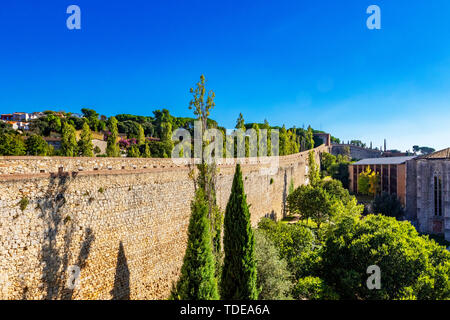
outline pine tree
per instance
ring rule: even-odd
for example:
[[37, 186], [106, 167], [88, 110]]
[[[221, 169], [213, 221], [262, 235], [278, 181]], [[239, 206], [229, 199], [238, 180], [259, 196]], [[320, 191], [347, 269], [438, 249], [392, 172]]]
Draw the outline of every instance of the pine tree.
[[118, 133], [117, 123], [118, 123], [117, 119], [115, 117], [111, 117], [109, 120], [108, 127], [110, 131], [110, 134], [107, 139], [107, 147], [106, 152], [108, 157], [119, 157], [120, 155], [120, 151], [119, 147], [117, 143]]
[[208, 205], [203, 188], [198, 188], [194, 199], [191, 204], [191, 216], [188, 231], [188, 241], [180, 277], [176, 285], [172, 290], [171, 299], [178, 300], [219, 300], [217, 281], [215, 275], [215, 264], [211, 244], [211, 239], [209, 221], [207, 217], [208, 213]]
[[79, 149], [78, 149], [80, 156], [87, 157], [93, 157], [93, 153], [92, 134], [90, 128], [87, 122], [84, 122], [83, 125], [81, 135], [78, 144]]
[[63, 156], [72, 157], [76, 156], [77, 148], [77, 143], [76, 139], [75, 128], [71, 125], [69, 123], [65, 122], [63, 125], [62, 131], [61, 148], [62, 154]]
[[224, 232], [224, 248], [225, 254], [221, 285], [221, 294], [223, 299], [234, 300], [256, 300], [258, 296], [257, 283], [256, 263], [254, 251], [255, 242], [250, 220], [250, 215], [245, 195], [240, 165], [238, 163], [233, 181], [231, 193], [226, 209], [225, 215]]

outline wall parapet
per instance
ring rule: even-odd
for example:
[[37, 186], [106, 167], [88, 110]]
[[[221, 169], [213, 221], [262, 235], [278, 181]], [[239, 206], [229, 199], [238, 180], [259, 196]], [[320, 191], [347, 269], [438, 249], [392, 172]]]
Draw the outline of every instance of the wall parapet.
[[[100, 157], [52, 157], [30, 156], [0, 156], [0, 175], [13, 175], [53, 173], [95, 171], [112, 171], [143, 170], [164, 169], [169, 170], [179, 168], [190, 168], [194, 163], [194, 159], [186, 164], [179, 164], [169, 158], [128, 158], [120, 157], [116, 158]], [[223, 161], [218, 163], [218, 167], [234, 166], [237, 161], [243, 166], [258, 166], [271, 164], [276, 157], [260, 157], [256, 158], [223, 159]], [[301, 159], [308, 156], [309, 151], [305, 151], [299, 153], [285, 156], [281, 156], [277, 159], [280, 164], [286, 164], [298, 162]], [[322, 145], [314, 149], [315, 152], [324, 152], [329, 150], [329, 147]]]

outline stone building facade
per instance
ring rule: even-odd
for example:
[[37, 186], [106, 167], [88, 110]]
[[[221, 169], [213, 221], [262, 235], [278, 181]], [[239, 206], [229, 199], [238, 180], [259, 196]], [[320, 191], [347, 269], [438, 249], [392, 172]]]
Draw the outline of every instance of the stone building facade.
[[406, 214], [406, 218], [416, 224], [419, 231], [422, 232], [445, 235], [446, 240], [450, 241], [450, 148], [448, 148], [429, 155], [417, 157], [408, 162], [407, 171]]
[[395, 157], [372, 159], [364, 159], [349, 166], [350, 184], [350, 190], [356, 193], [357, 189], [357, 179], [359, 174], [368, 166], [373, 170], [380, 174], [381, 182], [380, 186], [382, 191], [397, 195], [405, 209], [405, 217], [415, 225], [419, 232], [444, 235], [446, 240], [450, 241], [450, 148], [448, 148], [428, 155], [415, 157]]
[[[0, 299], [164, 299], [168, 297], [172, 285], [178, 278], [185, 251], [190, 213], [190, 205], [194, 192], [193, 182], [190, 176], [192, 166], [174, 164], [170, 159], [116, 158], [10, 157], [0, 157], [0, 262]], [[270, 166], [267, 162], [253, 159], [244, 159], [242, 166], [244, 185], [250, 207], [252, 225], [256, 225], [263, 216], [283, 217], [285, 213], [285, 202], [291, 181], [296, 187], [306, 182], [308, 151], [298, 154], [280, 157], [278, 171], [267, 170]], [[235, 167], [228, 164], [218, 165], [217, 197], [219, 206], [224, 209], [229, 196]], [[314, 149], [317, 163], [321, 152], [330, 151], [325, 145]]]

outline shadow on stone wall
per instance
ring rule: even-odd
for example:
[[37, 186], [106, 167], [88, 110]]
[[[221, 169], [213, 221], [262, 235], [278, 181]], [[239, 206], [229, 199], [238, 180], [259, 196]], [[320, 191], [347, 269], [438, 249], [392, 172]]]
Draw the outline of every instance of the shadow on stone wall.
[[122, 241], [121, 240], [117, 257], [115, 277], [114, 282], [114, 286], [110, 293], [112, 296], [112, 300], [130, 300], [130, 274], [126, 257]]
[[[75, 231], [78, 227], [73, 222], [69, 212], [61, 212], [66, 202], [65, 195], [71, 180], [69, 174], [61, 174], [57, 175], [52, 175], [46, 193], [38, 202], [37, 207], [41, 212], [40, 218], [44, 221], [45, 229], [45, 240], [41, 250], [40, 259], [43, 266], [42, 277], [45, 293], [44, 299], [49, 300], [61, 299], [66, 300], [71, 300], [75, 290], [67, 288], [69, 260], [71, 255], [70, 249]], [[90, 228], [86, 228], [84, 239], [75, 265], [82, 270], [86, 263], [92, 243], [95, 238]], [[63, 247], [57, 245], [57, 239], [62, 236], [63, 240]]]

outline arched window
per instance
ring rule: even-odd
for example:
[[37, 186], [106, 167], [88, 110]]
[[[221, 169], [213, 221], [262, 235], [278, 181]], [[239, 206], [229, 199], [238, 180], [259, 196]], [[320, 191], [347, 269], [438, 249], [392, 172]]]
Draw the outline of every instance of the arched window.
[[442, 211], [443, 213], [442, 206], [442, 199], [443, 195], [442, 190], [442, 177], [439, 175], [435, 175], [434, 178], [434, 215], [437, 216], [442, 216]]

